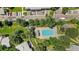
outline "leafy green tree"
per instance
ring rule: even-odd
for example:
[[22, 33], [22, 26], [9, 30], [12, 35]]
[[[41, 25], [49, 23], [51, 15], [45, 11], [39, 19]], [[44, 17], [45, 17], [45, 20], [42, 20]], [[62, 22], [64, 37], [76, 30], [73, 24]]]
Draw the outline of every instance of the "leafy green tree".
[[23, 19], [17, 19], [17, 21], [16, 22], [20, 25], [24, 27], [29, 26], [29, 22]]
[[44, 19], [42, 19], [39, 21], [40, 25], [41, 26], [45, 26], [46, 24], [46, 20]]
[[[56, 38], [54, 38], [50, 37], [49, 41], [51, 45], [55, 45], [53, 46], [59, 45], [60, 41]], [[59, 41], [59, 42], [58, 43], [58, 41]]]
[[51, 10], [49, 14], [49, 16], [53, 16], [54, 12], [54, 11]]
[[35, 21], [33, 20], [29, 20], [29, 25], [34, 26], [45, 26], [54, 27], [56, 24], [55, 19], [50, 16], [47, 16], [46, 19], [42, 19], [40, 20], [36, 19]]
[[54, 46], [53, 49], [59, 51], [64, 51], [67, 47], [66, 43], [67, 44], [65, 41], [65, 40], [55, 38], [51, 38], [49, 39], [50, 45], [53, 45]]
[[50, 45], [50, 41], [49, 40], [45, 40], [43, 43], [44, 46], [49, 46]]
[[70, 37], [72, 38], [76, 38], [79, 34], [79, 33], [78, 29], [74, 28], [70, 28], [66, 30], [65, 34]]
[[8, 49], [9, 48], [4, 45], [2, 47], [3, 52], [4, 51], [7, 51]]
[[24, 41], [20, 36], [16, 36], [14, 39], [14, 42], [17, 44], [19, 44], [23, 42]]
[[5, 7], [4, 10], [5, 15], [7, 12], [10, 12], [10, 10]]
[[17, 21], [16, 22], [19, 24], [22, 24], [20, 23], [24, 20], [19, 18], [15, 20]]
[[11, 42], [10, 44], [10, 48], [9, 46], [8, 51], [16, 51], [15, 44], [14, 46]]
[[3, 45], [4, 46], [0, 45], [0, 51], [16, 51], [16, 49], [14, 45], [12, 44], [10, 44], [10, 47], [7, 47]]
[[44, 43], [38, 43], [37, 47], [38, 45], [37, 50], [40, 51], [46, 51], [47, 49], [48, 48], [44, 45], [42, 44]]
[[62, 12], [64, 14], [66, 14], [67, 13], [69, 9], [67, 7], [63, 7]]
[[35, 26], [39, 26], [40, 24], [38, 19], [37, 18], [34, 22]]
[[4, 50], [2, 49], [2, 45], [0, 43], [0, 51]]
[[5, 25], [10, 26], [14, 25], [13, 24], [13, 22], [11, 21], [5, 20]]
[[31, 27], [30, 32], [31, 32], [30, 34], [30, 38], [33, 37], [31, 38], [35, 38], [35, 30], [34, 32], [35, 28], [36, 27]]
[[50, 8], [50, 10], [55, 11], [59, 9], [61, 7], [54, 7]]
[[68, 22], [75, 24], [79, 23], [78, 22], [78, 20], [74, 18], [75, 19], [72, 19]]
[[16, 30], [15, 33], [16, 35], [20, 35], [25, 32], [22, 30]]
[[0, 27], [2, 28], [4, 26], [1, 20], [0, 22]]
[[49, 16], [46, 18], [46, 23], [48, 27], [54, 27], [56, 24], [55, 19]]
[[50, 10], [49, 16], [52, 16], [56, 10], [57, 10], [61, 7], [51, 7]]
[[76, 24], [79, 25], [79, 19]]
[[29, 25], [32, 26], [36, 25], [34, 24], [34, 20], [30, 19], [29, 21]]
[[23, 15], [27, 16], [27, 12], [24, 12]]
[[21, 35], [25, 33], [21, 30], [18, 30], [14, 32], [10, 37], [10, 39], [11, 43], [18, 44], [22, 43], [24, 40], [23, 41], [24, 37]]
[[67, 23], [64, 21], [59, 21], [55, 23], [58, 25], [63, 25]]
[[27, 21], [23, 20], [21, 24], [23, 27], [29, 26], [29, 23]]
[[9, 7], [9, 9], [13, 10], [15, 7]]
[[65, 47], [61, 46], [56, 46], [55, 45], [54, 50], [59, 51], [65, 51], [66, 50]]
[[17, 51], [15, 47], [10, 47], [9, 49], [8, 47], [8, 51]]
[[70, 45], [71, 40], [70, 39], [68, 36], [60, 36], [59, 39], [60, 41], [61, 39], [62, 45], [63, 46], [66, 48], [68, 48]]

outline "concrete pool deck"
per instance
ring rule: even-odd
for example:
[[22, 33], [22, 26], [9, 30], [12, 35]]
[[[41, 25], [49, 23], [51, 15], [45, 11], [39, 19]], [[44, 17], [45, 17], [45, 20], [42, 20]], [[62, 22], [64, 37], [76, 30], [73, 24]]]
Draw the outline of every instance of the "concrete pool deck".
[[[50, 37], [54, 37], [58, 36], [57, 33], [57, 27], [52, 28], [52, 29], [48, 27], [36, 27], [35, 32], [37, 38], [42, 39], [48, 39]], [[53, 32], [52, 35], [46, 36], [45, 37], [42, 33], [42, 30], [51, 30], [55, 31], [53, 35]]]

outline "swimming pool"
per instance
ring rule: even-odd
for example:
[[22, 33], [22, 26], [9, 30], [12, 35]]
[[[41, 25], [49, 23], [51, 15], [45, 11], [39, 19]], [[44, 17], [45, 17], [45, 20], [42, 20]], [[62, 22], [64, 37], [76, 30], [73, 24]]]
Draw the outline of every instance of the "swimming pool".
[[47, 39], [51, 37], [56, 37], [57, 33], [57, 28], [55, 27], [51, 28], [47, 27], [39, 27], [35, 29], [35, 33], [37, 38], [43, 39]]
[[56, 30], [54, 28], [52, 29], [49, 28], [41, 30], [41, 35], [43, 36], [50, 37], [56, 34]]

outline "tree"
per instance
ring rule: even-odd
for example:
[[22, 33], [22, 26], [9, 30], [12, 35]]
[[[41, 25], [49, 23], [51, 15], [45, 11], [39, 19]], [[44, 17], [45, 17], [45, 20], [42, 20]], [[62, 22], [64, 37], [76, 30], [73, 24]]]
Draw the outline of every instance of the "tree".
[[47, 49], [47, 47], [42, 44], [44, 43], [38, 43], [37, 47], [38, 45], [37, 50], [40, 51], [46, 51]]
[[4, 26], [1, 20], [0, 22], [0, 27], [2, 28]]
[[36, 19], [35, 21], [33, 20], [29, 20], [29, 25], [34, 26], [43, 26], [54, 27], [56, 24], [55, 19], [49, 16], [47, 16], [46, 19], [42, 19], [40, 20]]
[[78, 22], [78, 20], [74, 18], [75, 19], [72, 19], [68, 22], [75, 24], [79, 23]]
[[20, 35], [25, 32], [22, 30], [16, 30], [15, 33], [16, 35]]
[[63, 7], [62, 12], [64, 14], [66, 14], [67, 13], [69, 9], [67, 7]]
[[5, 45], [1, 46], [3, 45], [0, 45], [0, 51], [16, 51], [16, 49], [14, 45], [12, 44], [10, 44], [10, 47], [6, 47]]
[[11, 42], [10, 44], [10, 48], [9, 46], [8, 51], [16, 51], [15, 44], [14, 46]]
[[9, 46], [8, 51], [17, 51], [15, 47], [10, 47]]
[[51, 44], [50, 41], [51, 40], [45, 40], [43, 43], [44, 46], [49, 46]]
[[13, 10], [15, 7], [9, 7], [9, 9]]
[[46, 24], [47, 26], [52, 28], [53, 27], [56, 25], [55, 19], [49, 16], [46, 18]]
[[70, 45], [71, 40], [70, 39], [68, 36], [60, 36], [59, 39], [60, 40], [62, 41], [62, 45], [66, 48], [68, 48]]
[[24, 27], [29, 26], [29, 23], [27, 21], [23, 20], [23, 22], [22, 20], [20, 25]]
[[11, 21], [5, 20], [5, 25], [10, 26], [14, 25], [13, 24], [13, 22]]
[[[49, 39], [50, 45], [54, 46], [53, 49], [58, 51], [63, 51], [66, 50], [67, 47], [66, 47], [66, 45], [65, 45], [66, 43], [65, 43], [65, 40], [64, 41], [60, 39], [57, 39], [57, 38], [51, 38]], [[65, 44], [64, 44], [65, 43]]]
[[30, 31], [31, 33], [30, 32], [30, 37], [35, 38], [35, 30], [34, 32], [35, 28], [36, 27], [31, 27]]
[[8, 49], [9, 48], [4, 45], [2, 47], [3, 52], [4, 51], [7, 51]]
[[28, 26], [29, 24], [27, 21], [23, 20], [22, 19], [21, 23], [18, 24], [24, 27]]
[[34, 24], [34, 20], [30, 19], [29, 21], [29, 25], [32, 26], [36, 25]]
[[23, 19], [19, 19], [19, 17], [16, 22], [20, 25], [24, 27], [29, 26], [29, 22]]
[[15, 20], [17, 21], [16, 22], [19, 24], [22, 24], [20, 23], [24, 20], [19, 18]]
[[79, 25], [79, 19], [76, 24]]
[[10, 11], [10, 10], [5, 7], [4, 10], [5, 14]]
[[2, 45], [0, 43], [0, 51], [4, 50], [2, 49]]
[[35, 26], [39, 26], [40, 24], [38, 19], [37, 18], [34, 22]]
[[46, 24], [46, 23], [45, 19], [42, 19], [39, 21], [40, 25], [41, 26], [45, 26]]
[[23, 41], [24, 38], [23, 33], [25, 35], [23, 30], [16, 30], [10, 37], [10, 39], [11, 43], [18, 44], [22, 43], [24, 40]]
[[51, 10], [49, 14], [51, 16], [53, 16], [54, 13], [55, 12]]
[[[59, 45], [60, 41], [56, 38], [54, 38], [50, 37], [49, 41], [51, 45], [55, 45], [53, 46]], [[58, 43], [58, 41], [59, 41], [59, 42]]]
[[59, 51], [65, 51], [66, 50], [65, 47], [61, 46], [56, 46], [55, 45], [54, 50]]
[[27, 12], [22, 13], [26, 16], [27, 16]]
[[15, 33], [17, 36], [21, 36], [22, 38], [26, 38], [26, 35], [30, 33], [26, 33], [22, 30], [16, 30]]
[[66, 21], [61, 21], [61, 20], [55, 23], [58, 25], [62, 25], [66, 24]]
[[54, 7], [50, 8], [50, 10], [55, 11], [59, 9], [61, 7]]
[[74, 28], [68, 28], [65, 33], [66, 35], [72, 38], [76, 38], [78, 35], [79, 34], [78, 29]]
[[15, 44], [19, 44], [23, 42], [24, 41], [20, 36], [16, 36], [14, 39]]

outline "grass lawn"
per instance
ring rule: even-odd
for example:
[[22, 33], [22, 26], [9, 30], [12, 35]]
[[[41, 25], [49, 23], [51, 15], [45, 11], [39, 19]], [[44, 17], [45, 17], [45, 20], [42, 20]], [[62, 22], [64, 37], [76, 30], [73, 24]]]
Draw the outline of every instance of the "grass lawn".
[[22, 7], [16, 7], [11, 11], [14, 12], [22, 12]]

